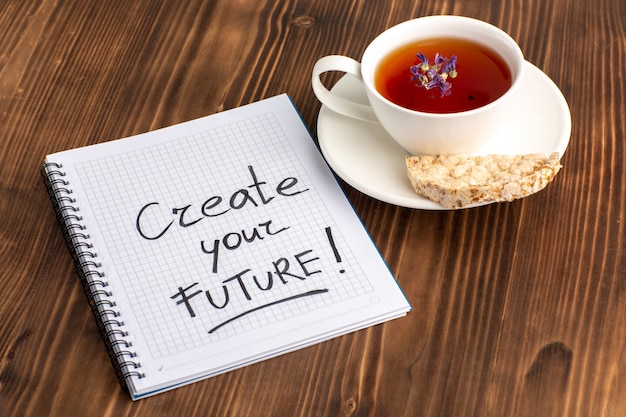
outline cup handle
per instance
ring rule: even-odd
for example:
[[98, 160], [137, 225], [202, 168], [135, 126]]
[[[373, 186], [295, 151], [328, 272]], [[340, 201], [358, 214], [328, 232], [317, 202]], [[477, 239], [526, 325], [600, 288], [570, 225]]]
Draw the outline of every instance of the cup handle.
[[358, 103], [339, 96], [328, 90], [321, 81], [320, 75], [326, 72], [333, 71], [339, 71], [344, 72], [353, 76], [363, 83], [361, 72], [361, 64], [355, 60], [346, 56], [336, 55], [330, 55], [319, 59], [314, 66], [312, 76], [312, 87], [315, 94], [322, 104], [339, 114], [365, 121], [379, 123], [379, 122], [372, 109], [371, 106]]

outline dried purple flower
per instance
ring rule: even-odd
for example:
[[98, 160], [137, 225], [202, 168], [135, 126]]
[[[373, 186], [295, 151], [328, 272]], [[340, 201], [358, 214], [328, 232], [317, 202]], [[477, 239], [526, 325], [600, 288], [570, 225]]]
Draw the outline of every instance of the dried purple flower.
[[411, 81], [417, 81], [416, 85], [420, 87], [424, 87], [429, 90], [438, 87], [441, 91], [441, 97], [451, 94], [452, 85], [447, 79], [454, 78], [458, 75], [456, 68], [457, 56], [453, 55], [448, 59], [438, 53], [435, 54], [434, 64], [430, 65], [429, 59], [423, 53], [417, 53], [416, 56], [419, 62], [409, 68], [412, 74]]

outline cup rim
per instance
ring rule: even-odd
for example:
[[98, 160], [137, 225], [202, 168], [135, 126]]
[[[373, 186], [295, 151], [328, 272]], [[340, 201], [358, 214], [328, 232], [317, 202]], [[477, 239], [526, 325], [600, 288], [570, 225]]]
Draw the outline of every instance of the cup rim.
[[[383, 96], [375, 87], [373, 78], [377, 65], [386, 54], [380, 54], [372, 64], [371, 76], [363, 76], [363, 82], [370, 94], [374, 94], [377, 98], [393, 108], [405, 113], [443, 119], [450, 118], [457, 118], [461, 116], [469, 116], [487, 111], [492, 108], [498, 106], [512, 95], [519, 85], [524, 74], [524, 56], [517, 42], [506, 32], [493, 24], [474, 18], [456, 15], [434, 15], [421, 17], [402, 22], [387, 29], [378, 35], [366, 48], [361, 59], [361, 66], [373, 54], [373, 50], [395, 32], [400, 31], [409, 26], [413, 25], [418, 21], [422, 22], [429, 21], [456, 21], [490, 30], [495, 35], [504, 40], [514, 54], [517, 68], [511, 68], [511, 64], [508, 59], [504, 59], [514, 75], [510, 88], [499, 97], [493, 101], [477, 108], [453, 113], [433, 113], [409, 109], [392, 102]], [[391, 50], [400, 47], [403, 43], [397, 43]]]

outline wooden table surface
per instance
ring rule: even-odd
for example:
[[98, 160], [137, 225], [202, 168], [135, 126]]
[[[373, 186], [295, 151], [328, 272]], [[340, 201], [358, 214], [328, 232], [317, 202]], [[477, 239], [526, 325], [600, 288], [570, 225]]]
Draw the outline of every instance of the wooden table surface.
[[[97, 1], [5, 0], [0, 5], [0, 413], [4, 416], [547, 416], [626, 416], [626, 273], [624, 267], [626, 215], [626, 5], [625, 1], [519, 0], [272, 1], [262, 0]], [[518, 41], [527, 59], [548, 74], [562, 90], [572, 112], [572, 134], [561, 172], [545, 191], [523, 200], [458, 211], [426, 211], [403, 208], [375, 200], [341, 183], [414, 308], [406, 317], [134, 403], [118, 385], [38, 171], [46, 153], [115, 139], [203, 116], [285, 92], [291, 96], [315, 137], [319, 104], [310, 87], [310, 72], [315, 61], [326, 54], [345, 54], [359, 59], [367, 43], [383, 30], [404, 20], [432, 14], [457, 14], [478, 18], [499, 26]]]

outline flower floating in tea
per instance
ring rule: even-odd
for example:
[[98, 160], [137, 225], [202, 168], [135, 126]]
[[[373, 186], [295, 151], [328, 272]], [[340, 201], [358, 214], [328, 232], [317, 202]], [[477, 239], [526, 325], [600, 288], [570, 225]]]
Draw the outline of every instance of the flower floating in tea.
[[428, 58], [423, 53], [417, 53], [416, 55], [419, 61], [416, 65], [411, 66], [410, 70], [412, 74], [411, 81], [417, 81], [416, 86], [424, 87], [428, 90], [435, 88], [439, 88], [441, 92], [441, 97], [451, 94], [452, 85], [448, 80], [457, 77], [456, 63], [457, 59], [456, 55], [451, 55], [450, 60], [436, 52], [435, 56], [434, 63], [430, 63]]

